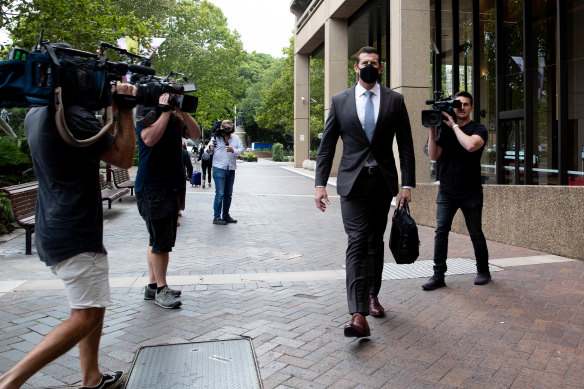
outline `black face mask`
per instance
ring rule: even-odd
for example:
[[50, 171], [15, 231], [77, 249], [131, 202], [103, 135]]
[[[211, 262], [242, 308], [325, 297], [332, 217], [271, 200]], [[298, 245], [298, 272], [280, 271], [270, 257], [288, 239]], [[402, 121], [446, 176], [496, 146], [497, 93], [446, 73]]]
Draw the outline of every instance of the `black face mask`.
[[363, 68], [360, 69], [360, 71], [359, 75], [362, 81], [363, 80], [366, 84], [370, 84], [376, 82], [378, 77], [379, 72], [377, 67], [376, 69], [373, 65], [369, 64]]

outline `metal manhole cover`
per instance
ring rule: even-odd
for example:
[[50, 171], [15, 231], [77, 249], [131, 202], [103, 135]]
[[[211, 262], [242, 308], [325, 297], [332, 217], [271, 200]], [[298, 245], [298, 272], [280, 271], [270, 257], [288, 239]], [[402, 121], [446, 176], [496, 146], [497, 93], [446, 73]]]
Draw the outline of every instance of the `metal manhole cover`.
[[221, 389], [252, 389], [263, 388], [257, 363], [251, 339], [233, 339], [227, 340], [163, 345], [146, 346], [139, 349], [129, 374], [125, 388], [130, 389], [158, 388], [171, 389], [194, 388]]

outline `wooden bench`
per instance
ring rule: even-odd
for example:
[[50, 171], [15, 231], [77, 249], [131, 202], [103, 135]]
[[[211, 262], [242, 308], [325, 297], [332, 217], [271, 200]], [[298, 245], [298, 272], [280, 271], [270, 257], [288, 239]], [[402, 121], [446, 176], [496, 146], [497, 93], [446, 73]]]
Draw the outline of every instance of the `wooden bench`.
[[133, 197], [133, 192], [135, 184], [134, 180], [131, 180], [129, 174], [128, 169], [123, 169], [117, 168], [115, 169], [109, 169], [112, 173], [115, 187], [119, 189], [128, 188]]
[[26, 230], [26, 238], [25, 249], [26, 255], [31, 255], [32, 251], [32, 234], [35, 228], [35, 209], [38, 190], [38, 181], [26, 183], [0, 188], [0, 190], [8, 194], [11, 201], [14, 217], [18, 224]]
[[126, 195], [131, 191], [126, 188], [121, 189], [113, 188], [108, 187], [104, 175], [100, 173], [101, 195], [103, 201], [108, 201], [108, 209], [111, 209], [112, 202], [118, 199], [121, 201], [121, 198]]

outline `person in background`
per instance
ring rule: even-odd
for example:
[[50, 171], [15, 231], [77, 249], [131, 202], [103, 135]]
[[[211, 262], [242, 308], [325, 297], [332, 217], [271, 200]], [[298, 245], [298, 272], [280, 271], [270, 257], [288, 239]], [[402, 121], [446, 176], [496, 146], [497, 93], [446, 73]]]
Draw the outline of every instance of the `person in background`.
[[149, 281], [144, 290], [144, 300], [154, 300], [155, 304], [163, 308], [172, 309], [181, 307], [180, 290], [174, 290], [168, 287], [166, 277], [169, 261], [169, 254], [174, 246], [176, 237], [180, 195], [186, 185], [182, 149], [182, 137], [198, 138], [201, 134], [200, 127], [190, 114], [169, 105], [170, 94], [165, 93], [160, 96], [158, 107], [146, 107], [138, 105], [136, 109], [136, 128], [139, 152], [139, 161], [135, 187], [138, 210], [145, 222], [149, 233], [149, 242], [147, 252], [147, 258], [149, 274]]
[[201, 161], [202, 179], [202, 187], [205, 188], [205, 182], [208, 181], [209, 188], [211, 188], [212, 171], [213, 157], [212, 153], [205, 152], [205, 150], [209, 144], [209, 140], [205, 140], [204, 145], [201, 149], [199, 160]]
[[[189, 181], [193, 172], [193, 168], [191, 160], [185, 143], [183, 140], [182, 145], [183, 171], [185, 174], [185, 181]], [[182, 216], [182, 212], [185, 208], [186, 202], [186, 184], [181, 192], [179, 206], [178, 217]], [[177, 218], [177, 226], [180, 226], [180, 222]]]
[[213, 224], [224, 225], [230, 223], [237, 223], [237, 220], [233, 219], [229, 214], [232, 198], [232, 194], [235, 177], [235, 171], [237, 167], [236, 160], [237, 156], [243, 154], [243, 146], [240, 140], [234, 133], [233, 123], [227, 119], [221, 122], [221, 136], [214, 136], [213, 141], [209, 143], [205, 149], [206, 153], [213, 154], [213, 178], [215, 182], [215, 188], [214, 213]]
[[464, 90], [455, 94], [455, 100], [461, 101], [461, 108], [454, 108], [454, 117], [442, 111], [444, 118], [440, 136], [437, 142], [436, 137], [436, 127], [429, 127], [428, 151], [430, 159], [439, 161], [440, 171], [440, 185], [436, 201], [437, 207], [436, 214], [437, 224], [435, 232], [434, 259], [434, 275], [421, 287], [428, 292], [446, 286], [444, 279], [447, 268], [448, 237], [454, 217], [458, 209], [462, 211], [474, 249], [476, 259], [477, 275], [474, 281], [474, 285], [485, 285], [491, 281], [488, 259], [489, 255], [486, 241], [482, 229], [483, 191], [481, 177], [481, 156], [488, 138], [488, 132], [485, 126], [471, 120], [470, 115], [474, 108], [472, 95]]

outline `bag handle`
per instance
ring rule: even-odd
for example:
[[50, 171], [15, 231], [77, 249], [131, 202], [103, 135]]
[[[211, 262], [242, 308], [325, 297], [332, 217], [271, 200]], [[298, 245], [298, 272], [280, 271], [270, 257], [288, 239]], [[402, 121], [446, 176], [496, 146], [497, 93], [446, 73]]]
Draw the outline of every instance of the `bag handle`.
[[64, 109], [62, 102], [62, 92], [61, 87], [57, 87], [55, 91], [55, 118], [57, 129], [63, 140], [72, 147], [88, 147], [96, 142], [107, 132], [109, 132], [114, 124], [113, 115], [113, 110], [111, 106], [106, 107], [106, 123], [98, 133], [90, 138], [81, 140], [76, 139], [68, 128], [65, 120]]
[[399, 201], [397, 205], [397, 210], [403, 209], [409, 217], [410, 215], [410, 211], [409, 206], [407, 201], [404, 201], [404, 205], [400, 207]]

